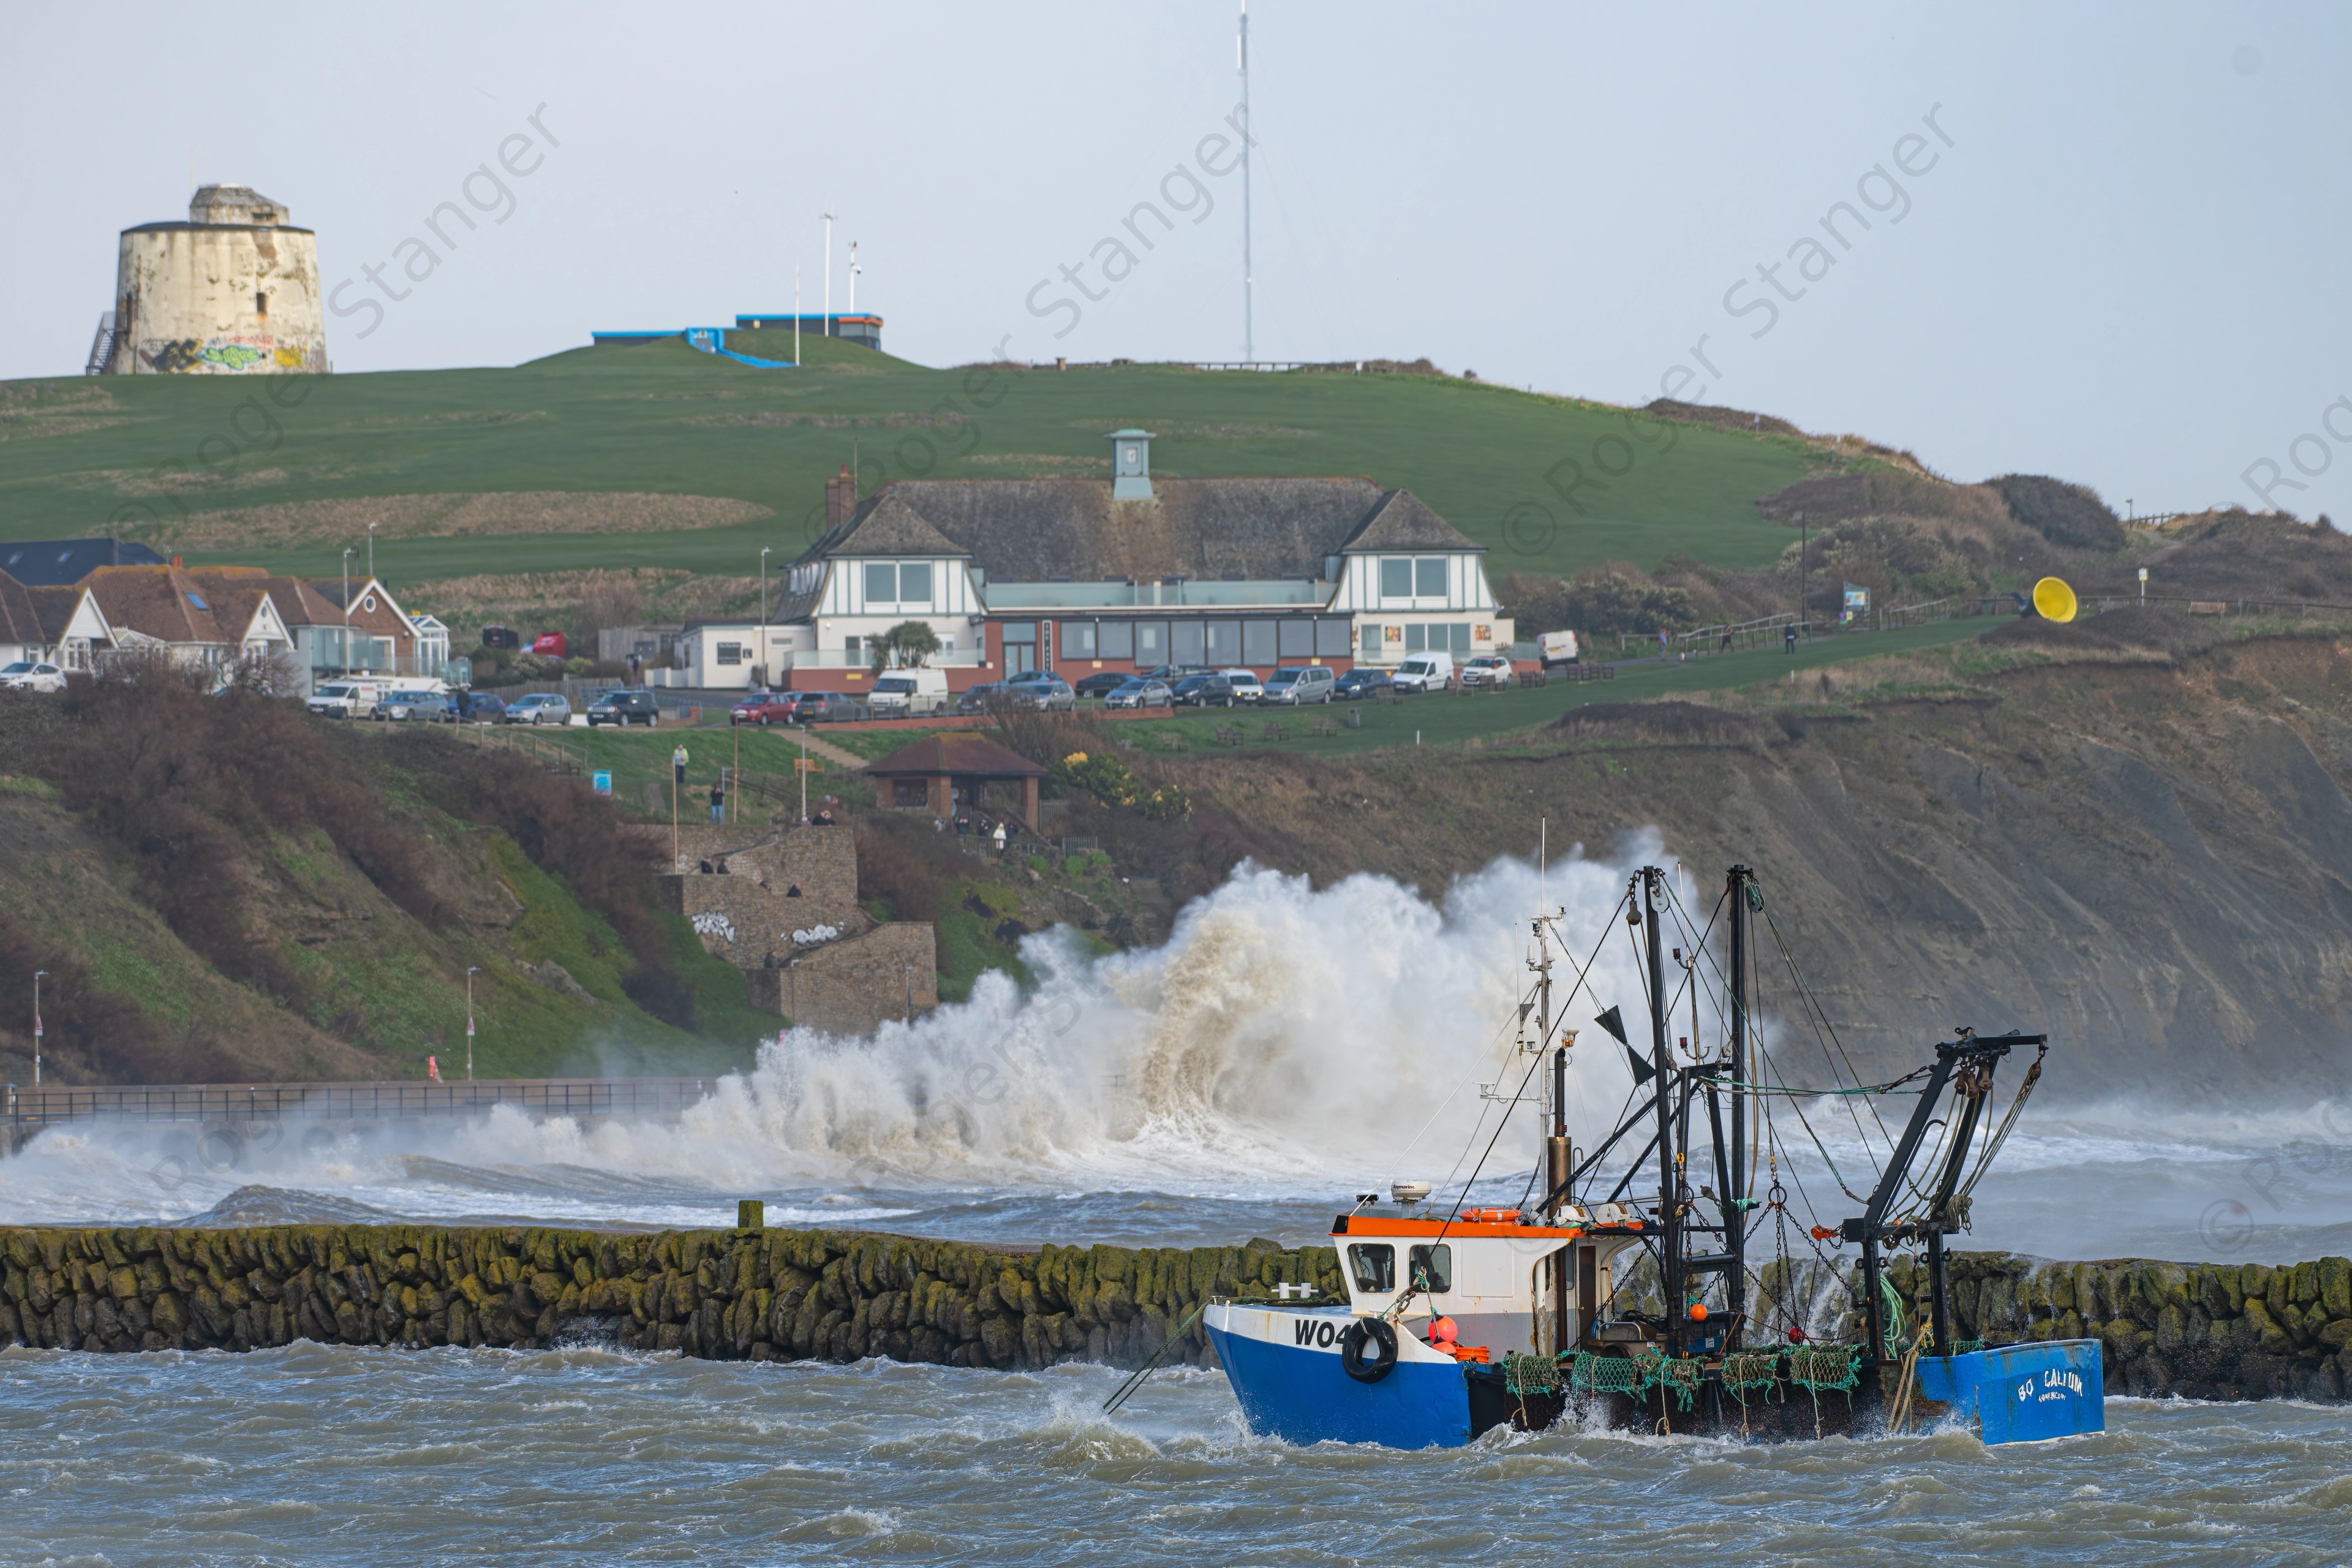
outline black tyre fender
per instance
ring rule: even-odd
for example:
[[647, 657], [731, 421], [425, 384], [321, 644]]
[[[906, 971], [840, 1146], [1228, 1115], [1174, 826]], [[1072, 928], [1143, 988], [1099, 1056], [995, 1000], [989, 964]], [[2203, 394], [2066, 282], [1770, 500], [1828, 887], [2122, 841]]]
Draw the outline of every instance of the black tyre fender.
[[[1339, 1352], [1343, 1370], [1351, 1379], [1368, 1384], [1381, 1381], [1394, 1369], [1400, 1356], [1396, 1330], [1382, 1319], [1355, 1319], [1342, 1334]], [[1378, 1346], [1378, 1354], [1368, 1363], [1365, 1354], [1368, 1343]]]

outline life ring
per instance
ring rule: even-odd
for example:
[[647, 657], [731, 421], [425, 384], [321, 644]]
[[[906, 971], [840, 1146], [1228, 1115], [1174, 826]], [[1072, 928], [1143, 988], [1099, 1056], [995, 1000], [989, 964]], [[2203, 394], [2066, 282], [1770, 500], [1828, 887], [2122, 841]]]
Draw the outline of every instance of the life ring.
[[[1392, 1371], [1400, 1358], [1396, 1331], [1385, 1321], [1378, 1319], [1358, 1319], [1345, 1331], [1341, 1338], [1340, 1355], [1343, 1369], [1350, 1378], [1366, 1384], [1379, 1383]], [[1378, 1344], [1378, 1356], [1368, 1364], [1364, 1353], [1368, 1342]]]

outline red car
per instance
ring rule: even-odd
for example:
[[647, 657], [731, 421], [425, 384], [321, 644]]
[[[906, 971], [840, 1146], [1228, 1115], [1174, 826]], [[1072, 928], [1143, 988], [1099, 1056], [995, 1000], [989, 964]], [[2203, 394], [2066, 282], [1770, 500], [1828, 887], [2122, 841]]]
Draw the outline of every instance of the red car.
[[790, 692], [777, 693], [761, 692], [749, 695], [733, 705], [730, 711], [731, 724], [752, 722], [764, 726], [773, 723], [792, 723], [795, 715], [795, 695]]
[[535, 655], [562, 658], [569, 657], [566, 635], [562, 630], [541, 633], [533, 641], [530, 651]]

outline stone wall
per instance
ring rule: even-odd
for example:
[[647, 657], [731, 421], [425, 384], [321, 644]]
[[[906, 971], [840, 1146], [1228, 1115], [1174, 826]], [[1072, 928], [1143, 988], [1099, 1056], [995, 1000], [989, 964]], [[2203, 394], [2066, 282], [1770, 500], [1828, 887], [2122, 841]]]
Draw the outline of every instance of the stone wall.
[[[857, 875], [854, 832], [845, 827], [778, 827], [751, 824], [715, 825], [705, 822], [681, 824], [677, 831], [677, 851], [673, 869], [679, 874], [697, 875], [701, 860], [726, 855], [733, 876], [765, 877], [780, 892], [796, 882], [805, 897], [845, 905], [856, 902]], [[645, 825], [635, 829], [656, 842], [665, 858], [670, 850], [670, 829], [666, 826]]]
[[687, 918], [694, 926], [706, 950], [749, 972], [764, 969], [772, 953], [779, 963], [826, 943], [866, 932], [876, 923], [854, 902], [788, 897], [789, 885], [770, 878], [765, 888], [755, 876], [731, 872], [728, 875], [663, 876], [657, 879], [665, 907]]
[[746, 973], [753, 1005], [785, 1016], [795, 1025], [834, 1034], [869, 1035], [882, 1021], [906, 1018], [910, 1005], [918, 1017], [938, 1006], [935, 931], [927, 921], [877, 924], [864, 933], [808, 950], [776, 969], [752, 969]]
[[[608, 1333], [621, 1344], [716, 1359], [891, 1359], [1008, 1369], [1080, 1360], [1140, 1365], [1211, 1295], [1266, 1300], [1278, 1284], [1309, 1284], [1334, 1297], [1341, 1290], [1336, 1250], [1255, 1241], [1236, 1248], [1044, 1247], [1033, 1254], [959, 1243], [844, 1232], [764, 1229], [621, 1234], [544, 1228], [324, 1226], [210, 1229], [0, 1229], [0, 1342], [91, 1351], [251, 1348], [304, 1339], [341, 1344], [546, 1346], [568, 1327]], [[1950, 1262], [1962, 1332], [1999, 1342], [2063, 1337], [2101, 1338], [2111, 1394], [2341, 1401], [2352, 1315], [2352, 1264], [2338, 1257], [2288, 1267], [2181, 1265], [2143, 1260], [2042, 1264], [2003, 1254], [1958, 1254]], [[1211, 1365], [1206, 1336], [1192, 1322], [1170, 1359]], [[1895, 1281], [1906, 1293], [1919, 1281], [1902, 1262]]]
[[[352, 1345], [545, 1347], [568, 1327], [608, 1333], [624, 1345], [714, 1359], [888, 1358], [980, 1367], [1037, 1367], [1076, 1359], [1140, 1365], [1210, 1293], [1267, 1298], [1277, 1282], [1339, 1289], [1336, 1251], [1253, 1242], [1246, 1247], [1146, 1248], [1045, 1247], [1033, 1255], [959, 1243], [838, 1232], [766, 1230], [616, 1234], [529, 1227], [349, 1226], [196, 1229], [10, 1229], [0, 1232], [6, 1295], [0, 1301], [0, 1342], [109, 1352], [283, 1345], [298, 1338]], [[1167, 1359], [1208, 1365], [1207, 1340], [1194, 1321]]]

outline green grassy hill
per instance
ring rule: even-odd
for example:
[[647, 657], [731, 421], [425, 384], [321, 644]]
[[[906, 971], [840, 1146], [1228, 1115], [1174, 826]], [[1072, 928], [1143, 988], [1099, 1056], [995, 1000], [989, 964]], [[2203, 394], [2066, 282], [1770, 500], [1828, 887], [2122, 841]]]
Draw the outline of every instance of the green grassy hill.
[[1107, 432], [1135, 424], [1159, 432], [1153, 465], [1164, 476], [1359, 475], [1411, 489], [1496, 553], [1493, 569], [1560, 571], [1612, 559], [1650, 564], [1676, 551], [1724, 566], [1761, 564], [1781, 552], [1789, 530], [1759, 520], [1751, 502], [1838, 460], [1821, 445], [1790, 436], [1658, 423], [1608, 406], [1430, 374], [1202, 373], [1168, 365], [1020, 370], [929, 369], [843, 343], [807, 340], [803, 368], [763, 371], [691, 351], [680, 342], [570, 352], [517, 367], [297, 378], [112, 377], [0, 384], [0, 540], [119, 533], [196, 560], [253, 562], [303, 574], [331, 574], [375, 520], [378, 568], [396, 582], [602, 567], [652, 567], [751, 577], [763, 545], [788, 560], [821, 526], [824, 479], [856, 456], [864, 494], [896, 478], [1108, 474]]

